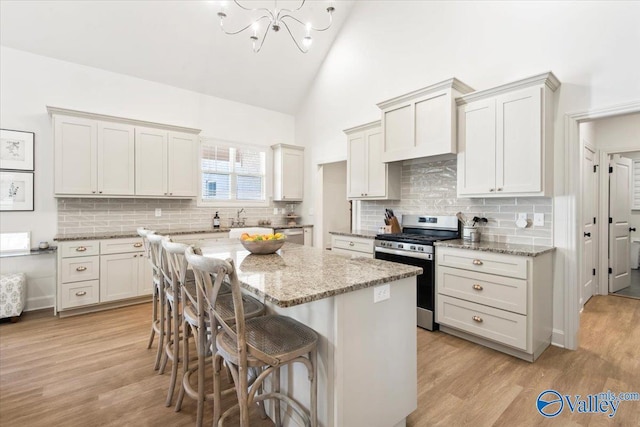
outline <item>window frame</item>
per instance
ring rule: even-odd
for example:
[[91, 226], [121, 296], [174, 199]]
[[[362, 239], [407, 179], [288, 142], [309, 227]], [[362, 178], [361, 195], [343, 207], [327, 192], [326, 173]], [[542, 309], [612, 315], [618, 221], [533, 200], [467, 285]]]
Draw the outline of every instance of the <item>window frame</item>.
[[[245, 143], [214, 138], [200, 138], [198, 148], [198, 190], [197, 207], [269, 207], [272, 197], [272, 151], [269, 145], [262, 145]], [[263, 182], [264, 200], [240, 200], [236, 199], [222, 200], [203, 200], [203, 191], [202, 193], [203, 181], [202, 154], [204, 145], [211, 145], [228, 148], [253, 150], [265, 153], [265, 162], [264, 175], [245, 173], [238, 174], [233, 167], [229, 172], [230, 180], [230, 189], [231, 195], [235, 196], [237, 189], [237, 176], [262, 176], [264, 180]]]

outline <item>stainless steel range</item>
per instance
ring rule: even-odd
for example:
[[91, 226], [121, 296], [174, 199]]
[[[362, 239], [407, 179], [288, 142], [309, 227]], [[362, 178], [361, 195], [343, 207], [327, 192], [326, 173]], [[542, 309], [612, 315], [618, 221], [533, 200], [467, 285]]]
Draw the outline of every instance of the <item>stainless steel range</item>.
[[438, 330], [438, 325], [434, 322], [435, 286], [435, 273], [433, 257], [434, 253], [433, 243], [437, 241], [461, 238], [459, 222], [456, 216], [404, 215], [402, 219], [402, 233], [388, 234], [381, 234], [377, 235], [374, 242], [375, 258], [416, 266], [423, 268], [423, 274], [417, 276], [417, 326], [430, 330]]

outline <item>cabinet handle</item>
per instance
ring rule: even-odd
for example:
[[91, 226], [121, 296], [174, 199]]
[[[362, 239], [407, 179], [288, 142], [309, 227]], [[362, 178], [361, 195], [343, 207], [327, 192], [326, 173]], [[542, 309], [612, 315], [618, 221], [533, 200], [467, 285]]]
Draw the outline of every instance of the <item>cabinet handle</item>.
[[87, 267], [81, 266], [79, 267], [78, 268], [77, 266], [76, 271], [81, 272], [87, 270]]
[[492, 188], [488, 191], [490, 192], [494, 192], [496, 190]]
[[99, 191], [100, 194], [104, 193], [102, 192], [104, 191]]
[[173, 195], [172, 191], [171, 193], [170, 191], [169, 195]]
[[87, 248], [82, 246], [79, 247], [78, 248], [77, 246], [76, 251], [81, 252], [83, 252], [87, 250]]
[[478, 259], [475, 259], [472, 261], [473, 265], [479, 266], [484, 264], [483, 263], [482, 261]]
[[78, 291], [80, 292], [76, 292], [75, 295], [78, 296], [84, 296], [86, 295], [86, 291]]
[[472, 286], [474, 290], [482, 291], [483, 290], [483, 286], [482, 286], [478, 284], [473, 284], [473, 286]]
[[354, 242], [349, 242], [349, 246], [354, 246]]
[[139, 243], [135, 243], [133, 246], [137, 248], [144, 246], [142, 245], [144, 244], [137, 242]]
[[497, 191], [503, 191], [503, 188], [497, 188]]
[[591, 233], [589, 232], [584, 232], [583, 235], [584, 233], [584, 237], [591, 237]]
[[477, 316], [472, 316], [472, 320], [478, 323], [482, 323], [483, 321], [483, 319], [481, 317]]
[[134, 254], [133, 257], [137, 257], [137, 254]]

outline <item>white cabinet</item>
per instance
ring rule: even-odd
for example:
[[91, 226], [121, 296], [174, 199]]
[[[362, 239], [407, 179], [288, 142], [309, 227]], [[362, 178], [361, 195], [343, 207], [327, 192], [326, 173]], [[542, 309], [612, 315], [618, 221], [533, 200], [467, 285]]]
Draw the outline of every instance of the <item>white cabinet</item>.
[[436, 320], [442, 331], [458, 336], [529, 361], [534, 361], [551, 342], [552, 328], [552, 259], [550, 251], [533, 257], [494, 253], [464, 249], [436, 247]]
[[361, 257], [374, 258], [374, 243], [372, 238], [368, 238], [353, 236], [337, 235], [333, 234], [331, 246], [333, 253], [352, 256]]
[[471, 92], [473, 89], [457, 79], [453, 78], [377, 104], [382, 112], [382, 123], [384, 147], [381, 161], [388, 162], [434, 156], [451, 155], [456, 153], [456, 107], [455, 98], [463, 94]]
[[380, 121], [376, 121], [364, 125], [348, 129], [344, 131], [347, 136], [347, 197], [351, 199], [400, 199], [400, 192], [401, 163], [397, 162], [390, 164], [384, 163], [382, 159], [384, 144]]
[[551, 196], [553, 188], [552, 166], [553, 143], [553, 93], [560, 84], [552, 73], [546, 73], [541, 75], [496, 88], [467, 95], [458, 99], [458, 197], [471, 197]]
[[304, 240], [304, 246], [313, 246], [313, 228], [311, 227], [305, 227], [303, 228]]
[[178, 196], [197, 197], [196, 175], [197, 169], [197, 140], [195, 135], [170, 132], [158, 129], [146, 128], [136, 128], [135, 154], [136, 158], [136, 177], [135, 181], [136, 195], [151, 196]]
[[58, 287], [57, 310], [62, 311], [73, 309], [85, 309], [94, 304], [99, 309], [99, 304], [127, 300], [152, 294], [152, 275], [151, 266], [144, 254], [144, 247], [141, 238], [123, 238], [102, 240], [61, 242], [58, 254]]
[[273, 171], [274, 175], [273, 188], [273, 201], [303, 201], [304, 175], [304, 147], [282, 144], [277, 144], [272, 146], [273, 154]]
[[71, 196], [122, 197], [192, 198], [197, 197], [198, 151], [197, 129], [169, 126], [51, 107], [47, 107], [53, 117], [54, 135], [55, 195], [59, 197]]

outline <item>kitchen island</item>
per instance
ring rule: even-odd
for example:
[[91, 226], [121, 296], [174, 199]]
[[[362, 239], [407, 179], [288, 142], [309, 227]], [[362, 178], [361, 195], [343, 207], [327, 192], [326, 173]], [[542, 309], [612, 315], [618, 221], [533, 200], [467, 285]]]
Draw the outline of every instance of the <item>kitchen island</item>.
[[[243, 288], [265, 303], [269, 312], [290, 316], [314, 329], [319, 334], [318, 355], [318, 426], [383, 427], [404, 426], [406, 418], [417, 406], [416, 328], [416, 276], [422, 272], [420, 268], [378, 260], [338, 255], [324, 250], [287, 243], [274, 255], [251, 255], [238, 241], [230, 240], [202, 248], [203, 255], [234, 260]], [[282, 389], [287, 391], [305, 407], [309, 408], [309, 387], [305, 369], [299, 365], [282, 372]], [[285, 414], [284, 425], [296, 425]]]

